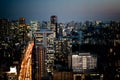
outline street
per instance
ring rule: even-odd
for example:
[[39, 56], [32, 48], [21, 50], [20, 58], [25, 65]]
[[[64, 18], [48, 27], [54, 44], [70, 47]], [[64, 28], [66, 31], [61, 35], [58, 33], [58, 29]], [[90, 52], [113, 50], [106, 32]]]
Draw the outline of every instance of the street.
[[28, 47], [27, 47], [22, 61], [21, 68], [19, 75], [18, 80], [32, 80], [32, 64], [31, 66], [32, 60], [32, 51], [34, 44], [34, 42], [30, 42], [28, 45]]

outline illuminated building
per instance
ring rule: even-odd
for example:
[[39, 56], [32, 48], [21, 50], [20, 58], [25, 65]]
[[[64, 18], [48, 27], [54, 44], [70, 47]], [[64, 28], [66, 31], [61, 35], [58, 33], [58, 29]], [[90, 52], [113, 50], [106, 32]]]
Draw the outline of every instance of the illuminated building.
[[63, 38], [63, 32], [64, 24], [62, 23], [60, 23], [58, 29], [58, 33], [59, 39]]
[[[71, 67], [73, 71], [73, 80], [85, 79], [85, 76], [88, 75], [93, 75], [94, 74], [96, 76], [100, 75], [95, 72], [95, 71], [97, 67], [97, 56], [95, 55], [93, 55], [89, 53], [79, 53], [79, 56], [78, 54], [74, 54], [70, 55], [69, 57], [69, 68], [71, 64]], [[70, 57], [71, 56], [71, 59]]]
[[[49, 46], [50, 46], [51, 41], [53, 44], [53, 37], [54, 39], [53, 35], [53, 31], [46, 29], [40, 29], [42, 30], [38, 30], [34, 32], [35, 40], [36, 44], [39, 44], [47, 48]], [[53, 45], [52, 43], [51, 45]]]
[[72, 43], [71, 39], [67, 38], [63, 38], [60, 40], [55, 40], [55, 47], [56, 45], [55, 49], [56, 53], [63, 53], [67, 52], [70, 53], [72, 51], [70, 49], [72, 45], [70, 44]]
[[58, 34], [57, 25], [57, 16], [54, 15], [50, 17], [51, 23], [51, 28], [55, 33], [55, 37], [58, 38]]
[[72, 55], [72, 66], [73, 72], [82, 72], [88, 70], [92, 69], [90, 70], [95, 69], [96, 69], [97, 65], [97, 57], [92, 55], [89, 53], [79, 53], [79, 55]]
[[46, 48], [42, 46], [38, 45], [36, 45], [36, 75], [35, 73], [36, 77], [36, 80], [43, 80], [41, 79], [47, 75], [47, 74], [45, 62], [46, 56]]
[[72, 73], [73, 72], [67, 71], [55, 71], [53, 72], [54, 76], [53, 74], [53, 80], [73, 80]]
[[[51, 57], [50, 55], [52, 55], [54, 58], [53, 52], [54, 54], [54, 49], [53, 45], [54, 47], [53, 43], [54, 45], [53, 37], [54, 39], [53, 35], [53, 31], [51, 31], [47, 29], [40, 29], [38, 32], [38, 30], [34, 32], [35, 39], [36, 51], [36, 55], [35, 53], [36, 57], [36, 66], [37, 70], [35, 71], [37, 71], [36, 76], [37, 74], [37, 80], [41, 80], [41, 78], [43, 78], [47, 76], [47, 70], [49, 73], [50, 69], [48, 69], [48, 66], [49, 66], [48, 62], [49, 63], [53, 64], [53, 60], [51, 61], [50, 62], [51, 59], [48, 59], [47, 56], [50, 56], [50, 57], [48, 58], [52, 58]], [[47, 54], [51, 54], [49, 55]], [[46, 64], [48, 64], [47, 66]]]
[[28, 39], [28, 26], [25, 22], [25, 18], [21, 17], [20, 19], [19, 17], [19, 29], [18, 27], [19, 31], [18, 32], [20, 41], [23, 41], [25, 43]]
[[17, 77], [17, 72], [16, 67], [10, 67], [10, 71], [8, 72], [7, 73], [7, 79], [10, 80], [18, 80]]
[[25, 24], [25, 18], [21, 17], [20, 19], [19, 17], [19, 25], [21, 26], [25, 26], [26, 22]]
[[31, 30], [34, 31], [38, 30], [40, 26], [40, 23], [37, 21], [30, 21]]
[[71, 46], [72, 48], [71, 41], [72, 43], [71, 39], [67, 38], [62, 38], [61, 40], [57, 39], [59, 40], [55, 40], [55, 58], [54, 63], [56, 68], [54, 69], [59, 70], [70, 70], [70, 68], [68, 68], [68, 56], [72, 51]]

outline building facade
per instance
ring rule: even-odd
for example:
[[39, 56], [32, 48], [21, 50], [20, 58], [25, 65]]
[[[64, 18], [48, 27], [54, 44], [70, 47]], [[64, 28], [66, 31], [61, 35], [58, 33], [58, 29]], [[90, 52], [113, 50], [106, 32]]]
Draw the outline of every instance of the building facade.
[[48, 58], [48, 53], [53, 53], [54, 52], [53, 45], [54, 41], [53, 40], [54, 36], [53, 38], [53, 32], [47, 29], [41, 29], [39, 30], [38, 30], [34, 32], [35, 42], [36, 51], [35, 56], [36, 54], [35, 62], [36, 60], [36, 78], [37, 80], [41, 80], [47, 76], [47, 72], [51, 70], [47, 68], [50, 68], [48, 66], [50, 65], [48, 63], [53, 61], [49, 61], [52, 59], [48, 59], [49, 57]]
[[54, 15], [50, 17], [51, 25], [51, 30], [54, 31], [56, 39], [57, 37], [58, 39], [58, 35], [57, 22], [57, 17], [58, 16]]
[[90, 70], [96, 69], [97, 65], [97, 56], [92, 55], [89, 53], [79, 53], [79, 55], [72, 55], [72, 66], [73, 72], [77, 72], [82, 73], [86, 72]]
[[36, 80], [42, 80], [42, 77], [43, 79], [46, 75], [47, 74], [46, 69], [45, 61], [46, 57], [45, 59], [46, 55], [46, 51], [45, 47], [38, 45], [36, 45]]

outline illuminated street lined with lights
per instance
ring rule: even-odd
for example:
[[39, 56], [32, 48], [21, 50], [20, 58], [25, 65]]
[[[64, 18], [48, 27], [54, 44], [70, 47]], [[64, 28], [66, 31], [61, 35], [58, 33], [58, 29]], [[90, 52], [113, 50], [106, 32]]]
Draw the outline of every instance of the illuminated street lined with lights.
[[34, 44], [33, 42], [30, 42], [27, 48], [22, 61], [20, 73], [18, 79], [19, 80], [32, 80], [32, 64], [31, 66], [32, 60], [32, 51]]

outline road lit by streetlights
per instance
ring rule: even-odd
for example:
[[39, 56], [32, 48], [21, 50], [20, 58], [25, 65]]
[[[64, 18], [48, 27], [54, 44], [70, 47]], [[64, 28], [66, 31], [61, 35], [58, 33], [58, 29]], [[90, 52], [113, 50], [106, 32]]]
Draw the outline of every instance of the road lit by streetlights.
[[31, 66], [32, 60], [32, 51], [34, 44], [34, 42], [30, 42], [28, 45], [28, 46], [24, 54], [23, 60], [22, 61], [20, 73], [18, 79], [19, 80], [32, 80], [32, 64]]

